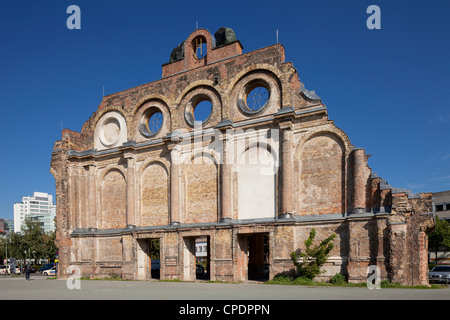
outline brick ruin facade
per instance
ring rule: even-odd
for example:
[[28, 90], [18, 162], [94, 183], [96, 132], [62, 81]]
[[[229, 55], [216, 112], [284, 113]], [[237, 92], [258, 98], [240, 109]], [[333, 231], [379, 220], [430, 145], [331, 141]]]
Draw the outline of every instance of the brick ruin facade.
[[[336, 233], [335, 246], [320, 278], [326, 279], [338, 272], [347, 275], [350, 282], [366, 282], [368, 265], [378, 265], [382, 278], [409, 285], [427, 284], [427, 234], [434, 226], [431, 210], [431, 194], [413, 194], [407, 190], [392, 187], [369, 168], [365, 151], [352, 145], [346, 134], [328, 119], [327, 108], [313, 91], [306, 90], [291, 62], [285, 62], [284, 46], [277, 44], [246, 53], [231, 29], [222, 28], [213, 36], [205, 29], [196, 30], [172, 52], [169, 63], [164, 64], [162, 79], [104, 97], [98, 108], [78, 132], [64, 129], [60, 140], [55, 143], [51, 161], [51, 170], [56, 182], [57, 215], [56, 224], [60, 271], [58, 277], [68, 277], [68, 266], [78, 266], [83, 276], [99, 277], [114, 274], [126, 279], [151, 279], [150, 240], [159, 239], [160, 279], [194, 280], [196, 276], [194, 242], [199, 238], [207, 239], [207, 269], [210, 280], [239, 281], [273, 276], [294, 268], [289, 253], [302, 248], [311, 228], [317, 228], [317, 241]], [[195, 118], [195, 109], [204, 100], [212, 105], [211, 113], [199, 128]], [[265, 99], [263, 106], [250, 106], [247, 99], [256, 88], [267, 92], [267, 96], [255, 95], [257, 99]], [[240, 163], [240, 159], [266, 159], [273, 170], [264, 173], [262, 161]], [[160, 118], [157, 127], [148, 126], [156, 114]], [[201, 46], [205, 49], [200, 57], [195, 51]], [[239, 147], [229, 149], [233, 143]]]

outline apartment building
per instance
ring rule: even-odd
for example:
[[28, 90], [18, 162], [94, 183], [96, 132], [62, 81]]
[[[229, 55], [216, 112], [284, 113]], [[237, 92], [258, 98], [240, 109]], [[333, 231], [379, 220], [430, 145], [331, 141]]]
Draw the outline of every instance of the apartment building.
[[46, 193], [38, 192], [34, 192], [32, 196], [27, 196], [23, 197], [21, 202], [14, 204], [14, 232], [21, 232], [23, 223], [26, 217], [30, 217], [31, 219], [39, 221], [41, 224], [41, 226], [45, 232], [54, 231], [55, 229], [55, 225], [54, 221], [56, 214], [56, 206], [53, 201], [53, 196]]

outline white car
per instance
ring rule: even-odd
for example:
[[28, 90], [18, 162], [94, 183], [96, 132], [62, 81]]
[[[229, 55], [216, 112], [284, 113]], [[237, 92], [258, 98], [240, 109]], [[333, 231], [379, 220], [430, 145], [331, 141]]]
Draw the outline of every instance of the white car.
[[[10, 265], [1, 265], [0, 268], [0, 275], [2, 275], [11, 274]], [[16, 266], [16, 273], [14, 274], [21, 274], [21, 271], [19, 266]]]
[[[21, 274], [21, 268], [18, 266], [16, 266], [15, 269], [15, 274], [17, 275]], [[8, 264], [7, 269], [9, 274], [11, 274], [11, 266], [9, 265]]]
[[3, 265], [1, 265], [0, 268], [0, 275], [4, 275], [7, 274], [7, 266]]
[[53, 268], [43, 271], [43, 275], [48, 276], [56, 276], [56, 267], [53, 267]]

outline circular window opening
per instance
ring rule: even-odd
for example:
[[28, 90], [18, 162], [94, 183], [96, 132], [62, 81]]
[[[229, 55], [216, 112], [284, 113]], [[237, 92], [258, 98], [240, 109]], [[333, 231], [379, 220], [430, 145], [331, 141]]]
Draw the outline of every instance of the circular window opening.
[[154, 111], [149, 118], [148, 123], [148, 129], [150, 133], [155, 134], [161, 129], [163, 121], [163, 116], [161, 111], [157, 110], [158, 111]]
[[260, 86], [254, 88], [247, 94], [246, 101], [246, 105], [248, 109], [252, 112], [255, 112], [261, 110], [266, 104], [269, 100], [270, 95], [268, 89], [264, 87]]
[[201, 101], [195, 106], [194, 111], [194, 119], [195, 121], [206, 122], [211, 114], [212, 110], [212, 105], [211, 101], [207, 100], [202, 100], [204, 101]]
[[164, 118], [161, 110], [156, 107], [151, 107], [146, 111], [145, 111], [141, 119], [139, 126], [139, 130], [141, 134], [148, 138], [153, 136], [157, 134], [161, 129], [163, 124]]

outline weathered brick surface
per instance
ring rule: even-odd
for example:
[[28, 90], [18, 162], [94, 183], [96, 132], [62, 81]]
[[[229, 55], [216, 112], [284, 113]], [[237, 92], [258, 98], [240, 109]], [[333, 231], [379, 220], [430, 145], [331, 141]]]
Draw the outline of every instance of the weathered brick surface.
[[303, 147], [300, 156], [300, 163], [299, 190], [298, 201], [300, 209], [298, 214], [302, 215], [321, 214], [340, 213], [344, 212], [345, 205], [344, 194], [345, 189], [343, 185], [345, 180], [344, 173], [344, 151], [340, 141], [333, 136], [328, 134], [324, 134], [311, 138]]
[[152, 163], [143, 172], [141, 180], [141, 190], [140, 199], [141, 203], [140, 208], [141, 215], [138, 225], [143, 226], [148, 226], [167, 225], [169, 222], [169, 182], [167, 170], [161, 163]]
[[[290, 62], [285, 62], [284, 47], [278, 44], [243, 54], [239, 41], [213, 50], [211, 36], [204, 28], [191, 33], [185, 44], [185, 59], [164, 65], [162, 79], [106, 96], [79, 132], [63, 129], [61, 140], [55, 143], [51, 161], [51, 171], [55, 178], [57, 209], [56, 223], [60, 262], [60, 277], [68, 276], [64, 271], [71, 265], [79, 266], [83, 274], [91, 277], [117, 274], [128, 279], [150, 279], [150, 269], [148, 245], [150, 239], [160, 239], [161, 279], [190, 279], [195, 272], [194, 245], [196, 237], [208, 238], [209, 275], [212, 280], [240, 281], [248, 279], [256, 269], [259, 273], [267, 264], [270, 277], [293, 269], [290, 253], [295, 250], [304, 250], [304, 243], [312, 227], [318, 230], [317, 241], [336, 233], [335, 246], [320, 278], [324, 280], [338, 272], [347, 275], [352, 282], [366, 281], [368, 265], [379, 265], [382, 278], [409, 284], [426, 283], [426, 235], [433, 227], [429, 194], [413, 195], [391, 187], [371, 171], [365, 151], [354, 147], [347, 135], [330, 120], [325, 105], [305, 93], [297, 71]], [[189, 153], [179, 146], [193, 146], [196, 151], [212, 142], [227, 145], [226, 129], [240, 130], [246, 144], [234, 155], [234, 163], [223, 165], [209, 147], [201, 163], [176, 163], [175, 158], [180, 155], [192, 160], [198, 159], [198, 153]], [[242, 156], [270, 150], [280, 165], [272, 175], [263, 179], [252, 171], [240, 170], [238, 161]], [[259, 85], [270, 91], [270, 99], [261, 111], [253, 113], [245, 109], [246, 94]], [[192, 116], [196, 103], [204, 98], [213, 104], [212, 114], [194, 136], [188, 136], [194, 129]], [[246, 134], [251, 135], [249, 130], [274, 129], [282, 131], [277, 141], [251, 144]], [[102, 146], [102, 121], [120, 125], [109, 125], [128, 140]], [[143, 133], [142, 128], [155, 108], [161, 111], [164, 119], [160, 130], [152, 135]], [[200, 36], [210, 45], [205, 59], [193, 59], [192, 40]], [[221, 131], [212, 138], [205, 134], [220, 124]], [[267, 203], [262, 210], [242, 203]], [[179, 141], [175, 133], [185, 134]], [[95, 146], [101, 146], [101, 150], [93, 150]]]
[[122, 228], [126, 227], [126, 182], [121, 172], [116, 171], [111, 171], [106, 174], [101, 184], [101, 209], [99, 223], [98, 227], [102, 229], [109, 229]]
[[218, 169], [212, 160], [205, 157], [202, 160], [204, 164], [192, 164], [187, 166], [186, 171], [186, 216], [183, 220], [187, 223], [212, 222], [217, 222], [218, 218]]

